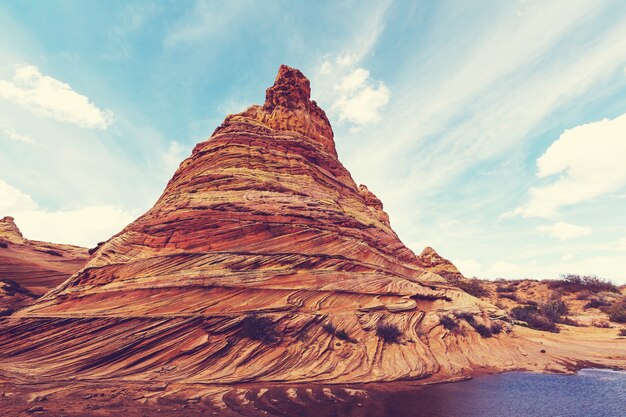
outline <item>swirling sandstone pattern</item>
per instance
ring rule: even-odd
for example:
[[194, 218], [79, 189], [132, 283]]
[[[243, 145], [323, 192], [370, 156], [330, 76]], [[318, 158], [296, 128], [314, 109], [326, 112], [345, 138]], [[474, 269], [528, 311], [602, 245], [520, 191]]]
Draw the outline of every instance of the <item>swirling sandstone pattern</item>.
[[0, 279], [14, 281], [31, 291], [40, 294], [44, 293], [60, 284], [85, 265], [89, 257], [87, 249], [70, 245], [58, 244], [37, 241], [25, 239], [11, 216], [0, 219]]
[[[210, 383], [310, 381], [359, 382], [432, 377], [442, 379], [469, 375], [476, 368], [514, 369], [548, 361], [514, 346], [506, 333], [486, 340], [467, 323], [460, 323], [462, 331], [452, 332], [441, 327], [438, 316], [453, 309], [468, 312], [487, 327], [500, 311], [466, 294], [423, 267], [423, 263], [395, 235], [379, 199], [364, 186], [358, 187], [337, 157], [331, 127], [323, 111], [310, 98], [309, 81], [297, 70], [282, 65], [273, 86], [267, 90], [265, 104], [228, 117], [207, 142], [199, 143], [177, 171], [154, 207], [104, 244], [85, 267], [34, 305], [5, 320], [0, 329], [0, 373], [15, 378], [65, 378], [72, 374], [84, 379], [116, 378]], [[398, 328], [401, 334], [396, 340], [384, 340], [377, 330], [381, 322]], [[259, 327], [250, 331], [250, 316]]]

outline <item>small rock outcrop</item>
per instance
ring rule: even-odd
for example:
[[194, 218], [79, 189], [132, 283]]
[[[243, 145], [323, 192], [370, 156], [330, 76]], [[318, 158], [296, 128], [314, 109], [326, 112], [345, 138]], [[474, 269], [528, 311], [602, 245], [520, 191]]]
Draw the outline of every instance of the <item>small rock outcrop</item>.
[[419, 256], [420, 261], [424, 268], [447, 279], [452, 281], [465, 278], [463, 275], [452, 262], [447, 259], [442, 257], [431, 247], [425, 247]]
[[37, 241], [25, 238], [16, 224], [13, 217], [7, 216], [0, 220], [0, 280], [6, 280], [14, 282], [32, 293], [40, 295], [59, 285], [82, 267], [89, 258], [87, 249], [75, 246]]

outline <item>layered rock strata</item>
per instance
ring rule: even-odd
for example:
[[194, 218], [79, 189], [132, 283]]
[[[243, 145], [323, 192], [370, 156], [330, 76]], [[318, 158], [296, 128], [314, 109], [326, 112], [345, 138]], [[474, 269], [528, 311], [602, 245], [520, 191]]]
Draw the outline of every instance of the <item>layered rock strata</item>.
[[[440, 380], [470, 376], [476, 368], [515, 369], [536, 363], [540, 355], [516, 347], [504, 330], [491, 338], [476, 332], [478, 325], [491, 330], [501, 311], [469, 295], [423, 267], [423, 262], [397, 239], [379, 199], [364, 186], [358, 187], [337, 157], [332, 129], [323, 111], [310, 98], [309, 82], [298, 70], [282, 65], [273, 86], [267, 90], [265, 104], [228, 117], [208, 140], [197, 145], [189, 158], [183, 161], [154, 207], [98, 248], [89, 264], [32, 306], [17, 313], [0, 325], [0, 373], [15, 379], [112, 378], [225, 384], [255, 381], [292, 382], [359, 382], [425, 378]], [[454, 316], [455, 311], [465, 313], [453, 330], [442, 326], [442, 316]]]
[[8, 280], [13, 281], [32, 292], [40, 295], [57, 286], [66, 280], [83, 266], [89, 258], [88, 250], [76, 246], [43, 242], [28, 239], [24, 237], [12, 217], [6, 217], [0, 219], [0, 280]]

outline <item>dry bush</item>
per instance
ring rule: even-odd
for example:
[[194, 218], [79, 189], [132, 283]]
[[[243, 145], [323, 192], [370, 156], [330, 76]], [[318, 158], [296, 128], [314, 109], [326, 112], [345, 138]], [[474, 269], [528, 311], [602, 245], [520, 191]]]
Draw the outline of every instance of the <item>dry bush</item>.
[[439, 319], [441, 325], [446, 329], [450, 331], [457, 329], [459, 325], [457, 321], [453, 318], [447, 315], [442, 315]]
[[383, 339], [387, 343], [399, 343], [402, 333], [400, 329], [396, 325], [388, 323], [380, 322], [379, 321], [376, 332], [378, 336]]
[[607, 311], [610, 320], [614, 322], [622, 323], [626, 323], [626, 299], [622, 299], [622, 300], [613, 304]]
[[271, 318], [263, 316], [252, 315], [243, 319], [240, 324], [241, 328], [241, 334], [245, 337], [263, 342], [265, 344], [270, 344], [276, 342], [278, 339], [278, 335], [276, 329], [276, 323]]
[[611, 328], [611, 326], [609, 322], [604, 320], [597, 320], [597, 319], [592, 321], [592, 326], [598, 328]]
[[561, 280], [548, 281], [548, 287], [552, 289], [559, 289], [568, 292], [577, 292], [587, 290], [593, 293], [598, 293], [604, 291], [619, 293], [619, 289], [614, 284], [607, 280], [605, 280], [594, 275], [563, 274]]
[[475, 297], [485, 297], [489, 295], [489, 291], [484, 287], [480, 280], [475, 278], [466, 280], [460, 279], [454, 280], [454, 284], [458, 286], [462, 290]]

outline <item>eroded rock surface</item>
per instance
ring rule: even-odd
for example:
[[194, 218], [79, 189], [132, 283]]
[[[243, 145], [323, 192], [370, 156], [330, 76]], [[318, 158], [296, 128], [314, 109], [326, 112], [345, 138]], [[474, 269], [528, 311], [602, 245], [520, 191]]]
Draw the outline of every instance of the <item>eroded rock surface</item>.
[[0, 219], [0, 280], [9, 280], [15, 282], [29, 291], [40, 295], [59, 285], [82, 267], [87, 261], [89, 256], [87, 249], [71, 245], [57, 244], [31, 240], [24, 237], [12, 217], [8, 216]]
[[[535, 366], [569, 367], [569, 362], [523, 349], [504, 330], [488, 338], [475, 330], [480, 325], [489, 330], [503, 313], [491, 304], [472, 297], [424, 267], [424, 262], [399, 241], [378, 198], [364, 186], [358, 187], [337, 157], [331, 126], [323, 111], [310, 98], [309, 82], [299, 71], [282, 65], [263, 106], [253, 106], [239, 114], [229, 116], [208, 140], [197, 145], [188, 159], [184, 160], [154, 207], [98, 248], [93, 259], [70, 279], [30, 307], [5, 320], [0, 327], [0, 373], [15, 379], [109, 378], [194, 383], [235, 383], [255, 381], [296, 382], [360, 382], [426, 378], [438, 380], [469, 376], [477, 369], [517, 369]], [[465, 315], [453, 331], [441, 325], [441, 317], [461, 310]]]
[[419, 256], [420, 261], [424, 268], [449, 280], [464, 279], [463, 275], [451, 261], [441, 256], [431, 247], [425, 247]]

